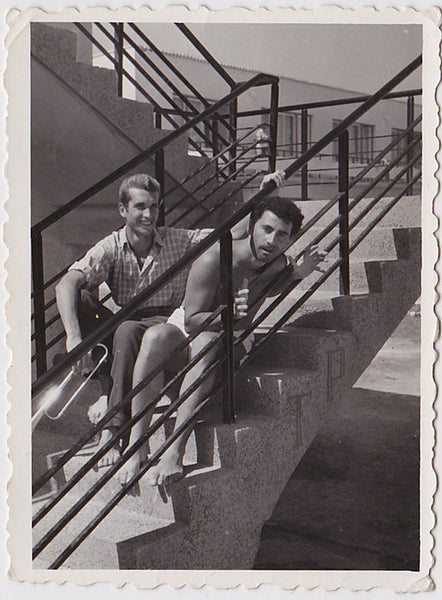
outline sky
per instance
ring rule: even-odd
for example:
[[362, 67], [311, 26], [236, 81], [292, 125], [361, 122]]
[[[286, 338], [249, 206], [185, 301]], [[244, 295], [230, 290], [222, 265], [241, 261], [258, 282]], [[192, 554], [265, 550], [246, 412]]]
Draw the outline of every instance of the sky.
[[[422, 31], [420, 25], [355, 25], [237, 24], [190, 24], [189, 27], [221, 63], [249, 68], [255, 70], [364, 93], [373, 92], [422, 52]], [[165, 50], [200, 56], [197, 52], [172, 24], [157, 24], [147, 26], [153, 39]], [[421, 87], [419, 70], [402, 85], [402, 89]]]

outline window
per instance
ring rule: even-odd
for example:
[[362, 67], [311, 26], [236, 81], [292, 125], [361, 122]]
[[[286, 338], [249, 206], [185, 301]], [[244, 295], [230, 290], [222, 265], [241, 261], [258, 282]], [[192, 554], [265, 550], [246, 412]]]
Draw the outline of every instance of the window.
[[[373, 160], [374, 152], [374, 126], [360, 123], [355, 123], [348, 128], [349, 134], [349, 158], [350, 162], [368, 163]], [[337, 161], [338, 159], [338, 140], [336, 139], [333, 143], [333, 153]], [[334, 119], [333, 122], [333, 127], [335, 127], [342, 121]]]
[[[277, 157], [291, 157], [296, 158], [301, 155], [301, 143], [302, 117], [300, 112], [294, 113], [279, 113], [278, 118], [278, 131], [277, 142], [278, 146], [277, 153]], [[308, 121], [307, 125], [308, 133], [308, 144], [311, 144], [311, 115], [308, 115]]]

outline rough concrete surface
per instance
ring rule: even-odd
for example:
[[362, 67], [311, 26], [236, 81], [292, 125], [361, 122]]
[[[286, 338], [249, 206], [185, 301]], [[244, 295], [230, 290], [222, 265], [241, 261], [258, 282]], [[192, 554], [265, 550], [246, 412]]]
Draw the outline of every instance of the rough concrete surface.
[[419, 545], [419, 369], [420, 317], [407, 316], [402, 322], [342, 402], [339, 410], [327, 420], [289, 481], [272, 515], [263, 528], [261, 541], [254, 569], [336, 569], [378, 570], [418, 569]]

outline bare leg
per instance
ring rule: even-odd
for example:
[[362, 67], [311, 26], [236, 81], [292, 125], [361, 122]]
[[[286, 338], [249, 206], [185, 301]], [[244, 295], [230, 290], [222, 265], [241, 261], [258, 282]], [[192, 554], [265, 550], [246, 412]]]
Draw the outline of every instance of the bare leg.
[[[128, 320], [120, 324], [113, 337], [113, 354], [114, 358], [111, 371], [113, 385], [106, 400], [106, 410], [118, 404], [131, 389], [133, 369], [143, 336], [146, 330], [146, 323]], [[121, 410], [107, 423], [106, 428], [102, 430], [99, 442], [99, 448], [109, 441], [114, 432], [130, 418], [130, 407]], [[98, 461], [98, 467], [104, 467], [114, 464], [120, 457], [119, 447], [114, 447]], [[91, 406], [92, 411], [98, 414], [98, 421], [104, 416], [102, 404]]]
[[[135, 364], [133, 376], [133, 387], [137, 385], [154, 369], [164, 362], [174, 352], [176, 348], [184, 339], [184, 334], [174, 325], [165, 323], [149, 328], [144, 334], [139, 353]], [[136, 415], [159, 394], [164, 384], [164, 373], [162, 372], [146, 385], [143, 390], [132, 399], [132, 416]], [[147, 457], [147, 445], [145, 442], [120, 469], [118, 479], [123, 486], [138, 470]], [[154, 405], [132, 428], [129, 443], [129, 448], [145, 434], [150, 424], [154, 408]], [[178, 368], [182, 368], [187, 358], [186, 354], [177, 358]]]
[[[148, 472], [147, 479], [151, 485], [167, 485], [183, 477], [183, 458], [186, 444], [192, 430], [189, 426], [171, 445], [162, 456], [159, 463]], [[193, 415], [195, 410], [210, 393], [214, 384], [217, 370], [215, 368], [211, 373], [200, 385], [184, 402], [178, 409], [174, 430], [175, 431], [181, 426]], [[219, 355], [219, 346], [215, 344], [186, 375], [182, 384], [180, 394], [184, 393], [200, 376], [204, 374]], [[191, 354], [192, 358], [199, 352], [212, 340], [216, 333], [212, 332], [202, 332], [192, 343]]]

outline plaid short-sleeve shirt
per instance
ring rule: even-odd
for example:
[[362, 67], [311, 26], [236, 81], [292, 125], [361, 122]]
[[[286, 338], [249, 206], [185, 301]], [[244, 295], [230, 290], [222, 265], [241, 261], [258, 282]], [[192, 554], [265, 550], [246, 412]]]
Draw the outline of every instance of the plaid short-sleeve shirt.
[[[91, 289], [104, 282], [108, 284], [114, 301], [120, 306], [125, 305], [169, 268], [191, 248], [213, 230], [207, 229], [195, 230], [161, 227], [155, 229], [152, 247], [141, 269], [135, 253], [128, 242], [126, 226], [101, 240], [86, 253], [84, 257], [72, 264], [68, 270], [77, 270], [83, 273], [86, 281], [85, 286]], [[164, 307], [177, 308], [183, 300], [188, 272], [188, 269], [183, 269], [176, 277], [158, 291], [141, 306], [146, 307]]]

